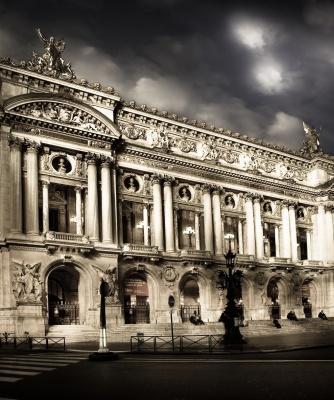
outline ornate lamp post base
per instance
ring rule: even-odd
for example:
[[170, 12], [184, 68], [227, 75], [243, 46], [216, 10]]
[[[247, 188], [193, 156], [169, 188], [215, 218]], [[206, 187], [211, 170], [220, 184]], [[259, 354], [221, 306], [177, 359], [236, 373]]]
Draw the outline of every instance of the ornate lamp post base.
[[223, 275], [227, 288], [227, 303], [226, 308], [221, 317], [220, 321], [224, 323], [225, 331], [223, 339], [223, 344], [228, 345], [245, 344], [246, 342], [240, 332], [239, 327], [239, 320], [240, 318], [239, 311], [236, 305], [235, 301], [237, 298], [237, 289], [240, 284], [240, 278], [242, 275], [240, 271], [233, 272], [235, 265], [235, 260], [236, 254], [232, 252], [231, 247], [231, 239], [233, 235], [227, 235], [229, 242], [229, 251], [225, 254], [226, 264], [228, 268], [228, 275], [224, 271]]

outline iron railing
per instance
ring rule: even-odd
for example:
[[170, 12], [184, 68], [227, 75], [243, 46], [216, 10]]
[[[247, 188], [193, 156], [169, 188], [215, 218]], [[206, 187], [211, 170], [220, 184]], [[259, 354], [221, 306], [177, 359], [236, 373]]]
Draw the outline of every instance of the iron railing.
[[79, 304], [75, 303], [69, 303], [65, 302], [64, 304], [54, 303], [49, 304], [49, 325], [75, 325], [80, 324], [79, 315]]
[[164, 352], [190, 352], [194, 351], [209, 352], [220, 350], [219, 348], [223, 340], [223, 334], [213, 335], [180, 335], [172, 337], [173, 336], [146, 336], [139, 334], [136, 336], [131, 336], [130, 343], [131, 352], [147, 352], [151, 353]]
[[150, 323], [150, 309], [149, 304], [145, 304], [147, 305], [124, 306], [124, 310], [125, 324], [147, 323]]
[[197, 316], [200, 316], [201, 314], [201, 310], [200, 305], [182, 305], [181, 308], [181, 318], [182, 322], [187, 322], [189, 321], [191, 316], [193, 316], [196, 311]]
[[65, 337], [36, 337], [26, 336], [22, 337], [14, 336], [0, 337], [0, 348], [8, 349], [12, 348], [17, 349], [29, 350], [36, 349], [57, 350], [61, 350], [65, 351], [66, 347], [65, 342]]

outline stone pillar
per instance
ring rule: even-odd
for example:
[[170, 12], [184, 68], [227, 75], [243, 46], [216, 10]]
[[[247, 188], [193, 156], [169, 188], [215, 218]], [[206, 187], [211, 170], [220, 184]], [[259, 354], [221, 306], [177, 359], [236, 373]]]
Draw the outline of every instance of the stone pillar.
[[246, 194], [245, 197], [245, 203], [246, 223], [247, 245], [247, 254], [255, 256], [255, 238], [254, 223], [253, 202], [253, 198], [252, 194]]
[[205, 250], [211, 252], [212, 254], [214, 249], [213, 236], [213, 223], [212, 208], [211, 191], [211, 187], [207, 184], [203, 185], [203, 195], [204, 217], [204, 232], [205, 246]]
[[200, 238], [200, 212], [196, 211], [195, 214], [195, 248], [196, 250], [200, 250], [201, 249]]
[[87, 161], [88, 190], [87, 225], [87, 233], [91, 241], [99, 241], [99, 214], [98, 201], [97, 178], [97, 173], [96, 160], [93, 158], [89, 158]]
[[112, 229], [113, 225], [112, 204], [111, 174], [110, 167], [111, 161], [109, 158], [105, 158], [101, 165], [101, 173], [102, 199], [101, 203], [102, 213], [102, 235], [103, 243], [113, 243], [113, 233]]
[[26, 229], [27, 234], [35, 235], [39, 235], [39, 215], [38, 192], [38, 149], [39, 145], [36, 143], [29, 143], [27, 150], [27, 173], [26, 186], [25, 207]]
[[289, 212], [288, 207], [288, 203], [284, 201], [283, 200], [281, 209], [282, 221], [282, 241], [281, 256], [285, 258], [291, 258], [291, 246], [290, 239], [291, 241], [290, 231]]
[[333, 220], [332, 213], [333, 207], [332, 205], [329, 205], [325, 206], [325, 220], [326, 220], [325, 224], [325, 228], [327, 241], [326, 245], [327, 249], [327, 260], [329, 261], [333, 261], [334, 259], [334, 245]]
[[174, 231], [175, 243], [175, 247], [177, 251], [180, 249], [179, 244], [179, 235], [178, 218], [178, 208], [174, 209]]
[[319, 249], [319, 260], [322, 261], [326, 261], [327, 259], [327, 241], [326, 234], [325, 209], [324, 204], [319, 204], [318, 206], [317, 223], [317, 237], [314, 239], [317, 241], [317, 245]]
[[49, 231], [49, 182], [45, 181], [42, 181], [42, 191], [43, 211], [43, 233], [45, 233]]
[[144, 227], [143, 225], [144, 233], [144, 244], [145, 246], [149, 246], [150, 245], [149, 234], [149, 206], [148, 204], [144, 204], [143, 211], [143, 221]]
[[320, 256], [318, 238], [318, 221], [317, 208], [313, 206], [310, 210], [311, 214], [312, 227], [311, 236], [311, 249], [312, 259], [315, 260], [319, 261], [320, 260]]
[[174, 252], [175, 250], [174, 236], [173, 215], [173, 207], [172, 188], [173, 178], [169, 177], [164, 180], [163, 186], [164, 196], [164, 204], [165, 234], [166, 252]]
[[152, 175], [153, 198], [153, 202], [154, 224], [154, 242], [155, 246], [157, 246], [160, 251], [164, 251], [163, 228], [163, 222], [162, 203], [162, 199], [161, 186], [160, 177], [156, 175]]
[[214, 240], [215, 255], [222, 255], [223, 253], [223, 241], [222, 234], [221, 217], [221, 213], [220, 196], [221, 190], [219, 189], [214, 189], [212, 193], [212, 198], [213, 218]]
[[275, 257], [280, 257], [280, 231], [279, 233], [280, 226], [276, 224], [275, 227]]
[[291, 253], [291, 258], [294, 263], [298, 260], [297, 241], [296, 222], [295, 205], [294, 203], [290, 203], [288, 207], [289, 211], [289, 219], [290, 233]]
[[239, 254], [242, 255], [244, 254], [243, 239], [243, 223], [240, 218], [238, 221], [238, 240], [239, 250]]
[[76, 233], [80, 235], [84, 234], [83, 233], [82, 224], [82, 197], [81, 199], [82, 193], [82, 188], [80, 187], [75, 187], [76, 199]]
[[257, 259], [261, 260], [262, 258], [263, 260], [264, 252], [263, 228], [262, 225], [261, 216], [260, 197], [256, 195], [253, 199], [254, 220], [255, 230], [256, 255]]
[[311, 242], [311, 234], [310, 229], [307, 229], [306, 232], [307, 249], [307, 258], [308, 260], [312, 260]]
[[22, 150], [21, 141], [15, 137], [10, 143], [10, 147], [11, 151], [10, 156], [10, 167], [11, 189], [11, 231], [14, 233], [22, 233]]

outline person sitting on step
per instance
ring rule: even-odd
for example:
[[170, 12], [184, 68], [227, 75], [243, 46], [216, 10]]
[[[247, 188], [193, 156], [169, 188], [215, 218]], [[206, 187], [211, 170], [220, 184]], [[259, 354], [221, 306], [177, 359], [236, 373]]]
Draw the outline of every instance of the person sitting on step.
[[204, 323], [201, 318], [199, 314], [197, 314], [197, 311], [194, 311], [194, 314], [190, 317], [189, 321], [195, 325], [204, 325]]
[[321, 310], [318, 315], [318, 318], [324, 320], [328, 320], [327, 316], [326, 315], [323, 310]]
[[298, 319], [294, 311], [291, 310], [287, 315], [287, 319], [293, 321], [298, 321]]
[[281, 325], [277, 319], [273, 319], [273, 323], [275, 327], [279, 329], [280, 327], [281, 329]]

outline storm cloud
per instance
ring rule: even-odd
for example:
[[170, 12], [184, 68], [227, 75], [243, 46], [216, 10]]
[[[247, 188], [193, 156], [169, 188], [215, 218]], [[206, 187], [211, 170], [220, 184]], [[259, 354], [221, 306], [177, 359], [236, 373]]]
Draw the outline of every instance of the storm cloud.
[[0, 56], [9, 56], [19, 59], [29, 59], [33, 50], [42, 49], [33, 28], [40, 27], [45, 36], [65, 37], [67, 45], [64, 58], [71, 63], [78, 76], [116, 88], [123, 98], [159, 108], [245, 134], [262, 138], [273, 143], [279, 143], [295, 149], [300, 147], [303, 137], [302, 121], [305, 120], [320, 131], [322, 148], [329, 153], [334, 153], [334, 139], [331, 134], [334, 129], [332, 103], [334, 84], [334, 7], [332, 2], [320, 1], [267, 2], [257, 1], [238, 1], [142, 0], [122, 2], [95, 1], [0, 1]]

